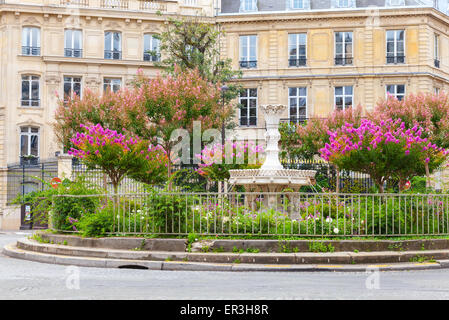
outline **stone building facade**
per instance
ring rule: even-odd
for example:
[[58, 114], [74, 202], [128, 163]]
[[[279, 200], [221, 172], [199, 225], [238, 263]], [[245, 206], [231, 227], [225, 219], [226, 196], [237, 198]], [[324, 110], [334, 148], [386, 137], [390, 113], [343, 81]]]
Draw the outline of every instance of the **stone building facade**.
[[[232, 59], [234, 68], [243, 70], [243, 77], [237, 80], [246, 90], [239, 99], [244, 108], [236, 111], [237, 130], [242, 133], [264, 133], [265, 123], [258, 106], [270, 103], [281, 103], [289, 106], [284, 117], [293, 121], [301, 121], [306, 118], [325, 116], [334, 109], [360, 104], [366, 110], [371, 110], [378, 100], [386, 97], [387, 91], [399, 98], [410, 92], [447, 90], [449, 86], [449, 31], [448, 0], [21, 0], [3, 0], [0, 5], [0, 207], [6, 203], [6, 173], [8, 164], [35, 157], [42, 159], [52, 158], [63, 148], [56, 143], [52, 128], [53, 117], [59, 96], [72, 92], [81, 94], [88, 89], [100, 92], [109, 88], [113, 90], [128, 85], [139, 67], [148, 75], [154, 75], [159, 71], [153, 62], [161, 57], [147, 53], [157, 51], [158, 44], [152, 35], [160, 32], [169, 15], [202, 16], [226, 32], [219, 42], [222, 56]], [[0, 229], [16, 229], [21, 222], [15, 215], [7, 216], [4, 209], [0, 213]]]

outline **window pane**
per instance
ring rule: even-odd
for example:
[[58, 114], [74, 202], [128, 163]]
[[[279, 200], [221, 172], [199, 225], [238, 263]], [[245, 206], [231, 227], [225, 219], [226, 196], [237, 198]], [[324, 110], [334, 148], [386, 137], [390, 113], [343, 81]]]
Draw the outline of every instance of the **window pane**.
[[336, 87], [335, 90], [335, 94], [338, 95], [342, 95], [343, 93], [343, 87]]
[[297, 88], [289, 88], [289, 96], [296, 96]]
[[28, 154], [28, 136], [26, 135], [22, 135], [21, 138], [21, 146], [20, 148], [21, 152], [21, 156], [29, 155]]
[[307, 94], [307, 89], [306, 87], [303, 87], [298, 89], [299, 91], [299, 95], [302, 96], [306, 96]]
[[250, 97], [257, 97], [257, 89], [250, 89]]
[[36, 135], [32, 135], [31, 138], [31, 147], [30, 154], [36, 156], [38, 156], [38, 136]]
[[72, 48], [72, 30], [65, 30], [65, 48]]
[[296, 107], [297, 105], [297, 99], [295, 98], [290, 98], [290, 106], [292, 107]]
[[30, 92], [29, 81], [25, 80], [23, 80], [22, 83], [22, 100], [28, 100], [30, 99], [29, 92]]

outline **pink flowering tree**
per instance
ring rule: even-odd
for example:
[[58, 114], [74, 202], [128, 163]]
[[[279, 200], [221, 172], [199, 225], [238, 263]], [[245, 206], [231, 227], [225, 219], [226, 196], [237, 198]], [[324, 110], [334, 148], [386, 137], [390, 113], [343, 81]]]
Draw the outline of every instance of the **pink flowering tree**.
[[242, 169], [256, 169], [262, 166], [263, 147], [253, 142], [244, 142], [242, 141], [233, 143], [232, 141], [227, 141], [224, 145], [220, 144], [216, 144], [212, 146], [206, 146], [199, 155], [195, 156], [201, 160], [198, 171], [199, 174], [206, 177], [211, 180], [216, 181], [223, 181], [229, 179], [229, 170]]
[[397, 178], [400, 183], [400, 190], [403, 190], [406, 181], [414, 176], [424, 175], [426, 166], [432, 171], [441, 165], [447, 157], [447, 151], [435, 145], [427, 138], [423, 138], [423, 129], [417, 126], [407, 130], [404, 122], [399, 119], [395, 120], [389, 119], [385, 121], [381, 120], [379, 125], [370, 120], [364, 119], [359, 127], [349, 123], [336, 130], [328, 132], [330, 141], [320, 150], [321, 156], [341, 169], [356, 171], [369, 174], [376, 184], [380, 192], [384, 192], [383, 185], [389, 178]]
[[90, 169], [99, 168], [110, 178], [114, 189], [114, 193], [117, 193], [118, 187], [123, 178], [127, 175], [148, 184], [153, 184], [163, 182], [166, 178], [166, 168], [168, 164], [167, 156], [161, 147], [151, 145], [146, 141], [133, 137], [128, 137], [113, 130], [103, 128], [100, 124], [90, 126], [80, 125], [84, 132], [77, 132], [71, 140], [74, 146], [70, 149], [69, 154], [81, 159]]
[[360, 105], [356, 108], [349, 108], [345, 110], [336, 110], [327, 117], [325, 118], [311, 118], [304, 124], [281, 124], [280, 128], [281, 138], [280, 144], [282, 149], [281, 156], [286, 158], [307, 159], [313, 159], [314, 156], [320, 154], [320, 149], [324, 147], [325, 143], [329, 142], [329, 136], [327, 132], [339, 128], [347, 122], [359, 125], [362, 118], [362, 109]]

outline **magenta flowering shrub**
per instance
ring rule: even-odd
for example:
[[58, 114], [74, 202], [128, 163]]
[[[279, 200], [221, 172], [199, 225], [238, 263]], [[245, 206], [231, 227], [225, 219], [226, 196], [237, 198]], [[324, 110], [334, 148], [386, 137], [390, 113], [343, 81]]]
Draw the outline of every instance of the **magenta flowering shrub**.
[[262, 161], [263, 147], [253, 142], [246, 142], [241, 141], [237, 142], [227, 141], [224, 145], [220, 144], [216, 144], [210, 147], [206, 146], [202, 151], [201, 154], [196, 155], [196, 158], [200, 159], [201, 163], [199, 165], [198, 173], [214, 181], [223, 181], [229, 179], [229, 170], [242, 169], [256, 169], [261, 167]]
[[73, 146], [68, 153], [80, 159], [90, 168], [100, 168], [111, 180], [115, 191], [123, 178], [127, 175], [139, 181], [150, 184], [159, 183], [165, 180], [167, 173], [168, 159], [162, 147], [152, 145], [147, 142], [136, 137], [128, 137], [115, 131], [103, 127], [99, 124], [90, 126], [80, 125], [84, 132], [78, 132], [71, 140]]
[[415, 176], [426, 174], [426, 166], [431, 172], [439, 167], [447, 157], [448, 151], [435, 145], [427, 138], [423, 138], [423, 129], [417, 125], [410, 129], [406, 129], [405, 124], [401, 119], [393, 120], [394, 119], [382, 120], [377, 124], [371, 120], [363, 119], [359, 128], [350, 123], [346, 123], [339, 129], [328, 132], [330, 140], [320, 151], [322, 157], [342, 169], [357, 171], [369, 174], [376, 184], [381, 192], [383, 192], [383, 183], [389, 179], [394, 178], [399, 180], [401, 189], [407, 180]]

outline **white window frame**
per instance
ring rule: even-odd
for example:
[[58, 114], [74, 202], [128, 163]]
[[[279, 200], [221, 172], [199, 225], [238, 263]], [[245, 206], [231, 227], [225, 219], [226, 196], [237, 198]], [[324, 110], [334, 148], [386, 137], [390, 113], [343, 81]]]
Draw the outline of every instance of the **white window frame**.
[[[31, 56], [40, 56], [41, 54], [41, 48], [40, 37], [41, 39], [40, 33], [41, 31], [39, 27], [29, 26], [27, 26], [22, 28], [22, 55]], [[39, 54], [33, 54], [33, 53], [32, 49], [29, 54], [24, 53], [24, 47], [33, 48], [39, 49]], [[36, 37], [37, 39], [33, 36], [33, 30], [37, 30]], [[36, 46], [33, 46], [33, 42], [36, 42]], [[29, 36], [30, 41], [28, 44], [28, 37]]]
[[[290, 60], [292, 59], [300, 60], [301, 59], [305, 59], [305, 67], [307, 64], [307, 42], [308, 40], [307, 33], [291, 33], [293, 34], [288, 34], [288, 50], [289, 68], [290, 66]], [[305, 45], [305, 55], [303, 56], [300, 55], [300, 48], [303, 44], [300, 43], [300, 40], [303, 35], [305, 39], [304, 47]], [[290, 54], [290, 50], [294, 47], [296, 50], [296, 56], [293, 58], [294, 57]], [[292, 45], [291, 41], [291, 36], [295, 36], [295, 41]]]
[[[63, 96], [64, 101], [68, 101], [66, 99], [67, 96], [65, 91], [65, 87], [66, 83], [70, 83], [70, 96], [73, 97], [74, 89], [74, 85], [77, 83], [79, 83], [80, 90], [79, 91], [79, 96], [81, 99], [82, 91], [82, 77], [80, 76], [63, 76], [63, 92], [64, 98]], [[70, 79], [70, 81], [66, 81], [66, 79]], [[79, 79], [79, 81], [75, 81], [75, 79]]]
[[[20, 94], [20, 106], [23, 107], [40, 107], [40, 100], [41, 89], [40, 77], [39, 75], [27, 74], [26, 74], [21, 75], [20, 89], [21, 87]], [[24, 81], [28, 82], [29, 90], [29, 99], [27, 100], [23, 99], [23, 83]], [[33, 100], [32, 97], [32, 90], [33, 82], [37, 82], [38, 86], [38, 96], [37, 100]], [[24, 105], [23, 103], [24, 101], [28, 101], [28, 105]], [[37, 105], [33, 105], [33, 101], [37, 101]], [[38, 79], [33, 79], [33, 77], [35, 77]], [[25, 80], [24, 77], [28, 77]]]
[[[160, 40], [155, 38], [154, 37], [155, 34], [153, 33], [145, 33], [143, 39], [143, 46], [144, 50], [143, 51], [143, 57], [144, 61], [160, 61]], [[152, 58], [149, 60], [145, 60], [145, 54], [150, 54], [146, 52], [147, 50], [146, 48], [145, 50], [146, 40], [148, 38], [149, 38], [149, 42], [150, 50], [148, 51], [152, 51], [153, 46], [155, 43], [155, 41], [157, 45], [156, 56], [156, 60], [153, 59], [154, 56], [153, 55], [149, 56]]]
[[[258, 88], [244, 88], [244, 89], [247, 93], [247, 97], [243, 97], [239, 96], [239, 104], [242, 105], [242, 100], [247, 100], [247, 115], [246, 120], [247, 118], [247, 124], [242, 126], [241, 121], [241, 107], [239, 107], [239, 117], [238, 119], [240, 128], [241, 127], [257, 127], [258, 119], [258, 94], [259, 96]], [[256, 105], [255, 110], [256, 108], [256, 123], [251, 125], [250, 122], [250, 104], [251, 100], [255, 100]], [[250, 90], [256, 90], [256, 97], [250, 97]]]
[[[389, 95], [396, 97], [395, 98], [399, 100], [398, 97], [398, 96], [402, 96], [402, 100], [405, 98], [406, 94], [406, 85], [404, 84], [388, 84], [385, 86], [386, 96], [387, 100]], [[398, 86], [404, 86], [404, 93], [402, 93], [398, 95]], [[394, 93], [389, 92], [388, 89], [389, 86], [393, 86], [394, 88]]]
[[[73, 57], [80, 58], [84, 55], [82, 54], [83, 46], [83, 33], [81, 29], [65, 29], [64, 32], [64, 56], [67, 57]], [[75, 33], [79, 33], [80, 37], [80, 48], [75, 48]], [[69, 31], [71, 32], [70, 47], [66, 47], [68, 34], [68, 30]], [[72, 50], [71, 51], [71, 55], [67, 55], [66, 53], [66, 49]], [[74, 55], [75, 50], [79, 50], [79, 56]]]
[[[113, 92], [117, 92], [119, 90], [122, 88], [122, 79], [120, 78], [108, 77], [104, 77], [103, 80], [103, 92], [106, 92], [107, 90], [106, 86]], [[117, 90], [117, 91], [114, 91], [114, 85], [117, 85], [116, 81], [120, 82], [119, 83], [119, 87]], [[106, 80], [109, 80], [110, 82], [111, 83], [106, 83]]]
[[[40, 128], [36, 126], [20, 126], [19, 129], [19, 156], [21, 157], [32, 156], [39, 157], [40, 155]], [[33, 136], [37, 136], [37, 155], [32, 155], [31, 152], [31, 140]], [[22, 154], [22, 136], [26, 136], [28, 144], [27, 150], [27, 154]], [[22, 132], [22, 128], [23, 129], [27, 127], [27, 132]], [[31, 133], [32, 129], [37, 129], [37, 132], [32, 132]]]
[[[246, 62], [249, 64], [249, 62], [255, 62], [256, 66], [254, 67], [250, 65], [246, 68], [253, 68], [257, 68], [257, 61], [258, 41], [258, 36], [256, 35], [241, 35], [239, 38], [239, 65], [241, 61], [242, 62]], [[252, 39], [255, 39], [254, 44], [255, 59], [253, 61], [251, 58], [251, 48]], [[245, 57], [243, 54], [243, 42], [246, 42], [246, 48]]]
[[[305, 99], [305, 104], [304, 109], [305, 107], [305, 112], [304, 119], [302, 119], [303, 120], [306, 120], [308, 115], [308, 88], [306, 87], [289, 87], [288, 90], [288, 108], [289, 120], [291, 121], [292, 119], [301, 120], [299, 114], [300, 107], [299, 105], [300, 99]], [[296, 100], [296, 116], [294, 119], [291, 113], [291, 102], [292, 98]], [[293, 96], [290, 95], [290, 89], [295, 89], [296, 94]], [[305, 95], [300, 95], [300, 89], [305, 89]]]
[[436, 60], [440, 60], [440, 35], [436, 33], [434, 35], [434, 59]]
[[[406, 55], [405, 57], [406, 49], [406, 30], [404, 29], [397, 29], [393, 30], [386, 30], [386, 35], [385, 39], [386, 43], [386, 50], [387, 64], [395, 64], [399, 63], [402, 64], [406, 62]], [[399, 36], [398, 36], [400, 32], [403, 32], [403, 51], [401, 56], [403, 57], [404, 61], [405, 62], [397, 62], [397, 58], [400, 56], [398, 50]], [[388, 33], [390, 32], [394, 32], [394, 43], [393, 56], [389, 56], [388, 45]], [[388, 62], [388, 57], [396, 59], [395, 60], [395, 62]]]
[[257, 4], [257, 0], [240, 0], [240, 5], [239, 12], [253, 12], [258, 11]]
[[[335, 32], [334, 33], [334, 50], [335, 64], [336, 66], [353, 65], [354, 59], [354, 33], [351, 31], [337, 31]], [[342, 35], [342, 50], [341, 57], [337, 58], [343, 59], [341, 64], [337, 64], [336, 62], [337, 56], [337, 34], [338, 34], [341, 33]], [[351, 55], [349, 56], [347, 55], [346, 48], [346, 34], [351, 34]], [[351, 63], [346, 63], [346, 59], [349, 59], [347, 58], [351, 59]]]
[[[334, 89], [334, 108], [337, 109], [337, 99], [338, 97], [342, 97], [343, 104], [341, 110], [346, 110], [349, 106], [353, 107], [354, 103], [354, 86], [352, 85], [344, 85], [340, 86], [335, 86]], [[347, 97], [351, 97], [351, 105], [346, 106], [346, 99]], [[346, 94], [346, 88], [348, 88], [351, 87], [352, 89], [352, 95]], [[342, 89], [342, 95], [337, 95], [336, 91], [338, 90], [336, 89], [341, 87]]]
[[[105, 31], [104, 34], [104, 52], [106, 55], [106, 51], [109, 51], [111, 55], [111, 58], [106, 58], [105, 56], [105, 59], [110, 60], [121, 60], [122, 58], [122, 33], [119, 31], [114, 31], [110, 30], [112, 31]], [[117, 49], [114, 48], [114, 37], [115, 33], [120, 35], [119, 48]], [[106, 39], [106, 37], [107, 33], [111, 33], [111, 39], [109, 44], [107, 44]], [[114, 53], [117, 53], [115, 52], [119, 52], [119, 59], [114, 59]]]

